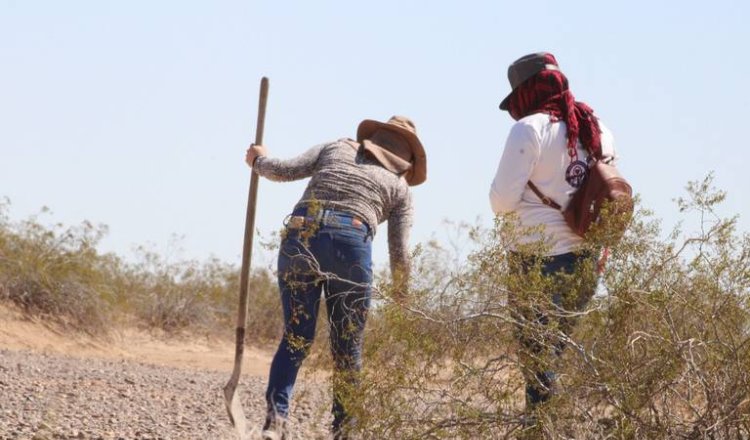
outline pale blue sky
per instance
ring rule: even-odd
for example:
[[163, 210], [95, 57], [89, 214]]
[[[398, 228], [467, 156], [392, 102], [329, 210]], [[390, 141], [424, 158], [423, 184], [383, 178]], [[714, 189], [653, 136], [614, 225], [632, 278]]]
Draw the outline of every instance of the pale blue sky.
[[[745, 132], [750, 114], [750, 65], [748, 54], [750, 7], [746, 1], [618, 2], [383, 1], [375, 2], [327, 1], [72, 1], [0, 0], [0, 195], [11, 197], [13, 218], [21, 218], [47, 205], [55, 212], [48, 220], [74, 224], [86, 219], [107, 224], [111, 230], [102, 247], [125, 255], [136, 244], [153, 243], [157, 250], [167, 250], [171, 234], [183, 235], [184, 258], [216, 257], [239, 263], [249, 172], [243, 161], [245, 147], [254, 137], [259, 79], [266, 74], [271, 82], [265, 142], [273, 156], [291, 157], [318, 143], [355, 134], [357, 124], [365, 117], [384, 120], [396, 113], [413, 118], [428, 154], [428, 181], [413, 190], [417, 209], [412, 243], [444, 236], [442, 221], [491, 221], [487, 192], [512, 120], [496, 106], [509, 90], [505, 73], [508, 64], [525, 53], [546, 50], [555, 53], [576, 97], [590, 104], [614, 133], [621, 158], [620, 167], [648, 206], [669, 225], [676, 220], [673, 198], [682, 194], [685, 183], [715, 170], [717, 185], [730, 191], [725, 212], [741, 214], [741, 228], [750, 231], [747, 171], [750, 157]], [[261, 180], [257, 226], [265, 235], [276, 229], [301, 194], [305, 183], [282, 184]], [[386, 263], [386, 242], [383, 228], [375, 243], [376, 263]], [[274, 257], [260, 253], [256, 264], [268, 264]]]

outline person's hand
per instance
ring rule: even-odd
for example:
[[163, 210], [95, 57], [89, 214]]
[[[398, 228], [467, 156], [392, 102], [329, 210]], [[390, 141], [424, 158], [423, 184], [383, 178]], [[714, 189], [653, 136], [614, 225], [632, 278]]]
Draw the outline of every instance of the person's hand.
[[[409, 275], [408, 266], [398, 265], [392, 267], [392, 279], [389, 287], [389, 291], [391, 298], [395, 304], [402, 306], [408, 305], [409, 301]], [[404, 267], [408, 267], [405, 271]]]
[[266, 147], [260, 144], [251, 144], [246, 153], [246, 163], [251, 167], [253, 166], [254, 162], [258, 157], [267, 155]]

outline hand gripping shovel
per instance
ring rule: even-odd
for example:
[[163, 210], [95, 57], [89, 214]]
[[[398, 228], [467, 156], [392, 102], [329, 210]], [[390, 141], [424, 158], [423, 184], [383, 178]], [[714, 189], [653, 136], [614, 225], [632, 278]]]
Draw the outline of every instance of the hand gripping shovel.
[[[236, 333], [236, 345], [234, 367], [232, 374], [228, 382], [223, 388], [226, 407], [231, 421], [239, 434], [240, 439], [244, 439], [246, 434], [246, 421], [240, 400], [235, 393], [240, 378], [244, 348], [248, 298], [248, 282], [251, 263], [257, 194], [258, 183], [259, 177], [253, 169], [251, 175], [246, 216], [240, 282], [239, 304]], [[262, 77], [260, 85], [259, 106], [257, 120], [255, 144], [262, 144], [263, 138], [264, 124], [269, 82], [267, 77]]]

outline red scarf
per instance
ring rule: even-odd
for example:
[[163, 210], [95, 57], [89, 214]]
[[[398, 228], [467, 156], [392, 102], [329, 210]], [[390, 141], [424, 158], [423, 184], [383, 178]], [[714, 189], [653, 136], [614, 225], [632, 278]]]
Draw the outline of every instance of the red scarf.
[[[533, 113], [545, 113], [549, 114], [553, 122], [562, 121], [566, 123], [567, 129], [567, 144], [569, 152], [572, 158], [576, 156], [576, 144], [579, 139], [586, 150], [595, 157], [601, 157], [601, 143], [600, 130], [597, 119], [593, 114], [593, 110], [585, 103], [576, 101], [569, 89], [567, 78], [558, 70], [543, 70], [520, 85], [512, 92], [509, 102], [509, 112], [516, 121]], [[549, 63], [557, 65], [556, 59], [550, 54]]]

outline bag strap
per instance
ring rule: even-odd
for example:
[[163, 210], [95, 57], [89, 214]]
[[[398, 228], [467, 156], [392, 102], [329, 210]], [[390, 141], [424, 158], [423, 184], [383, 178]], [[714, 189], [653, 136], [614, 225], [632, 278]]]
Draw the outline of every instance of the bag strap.
[[539, 197], [543, 204], [558, 210], [562, 210], [562, 207], [553, 200], [548, 197], [542, 193], [534, 183], [528, 180], [527, 184], [532, 191]]

